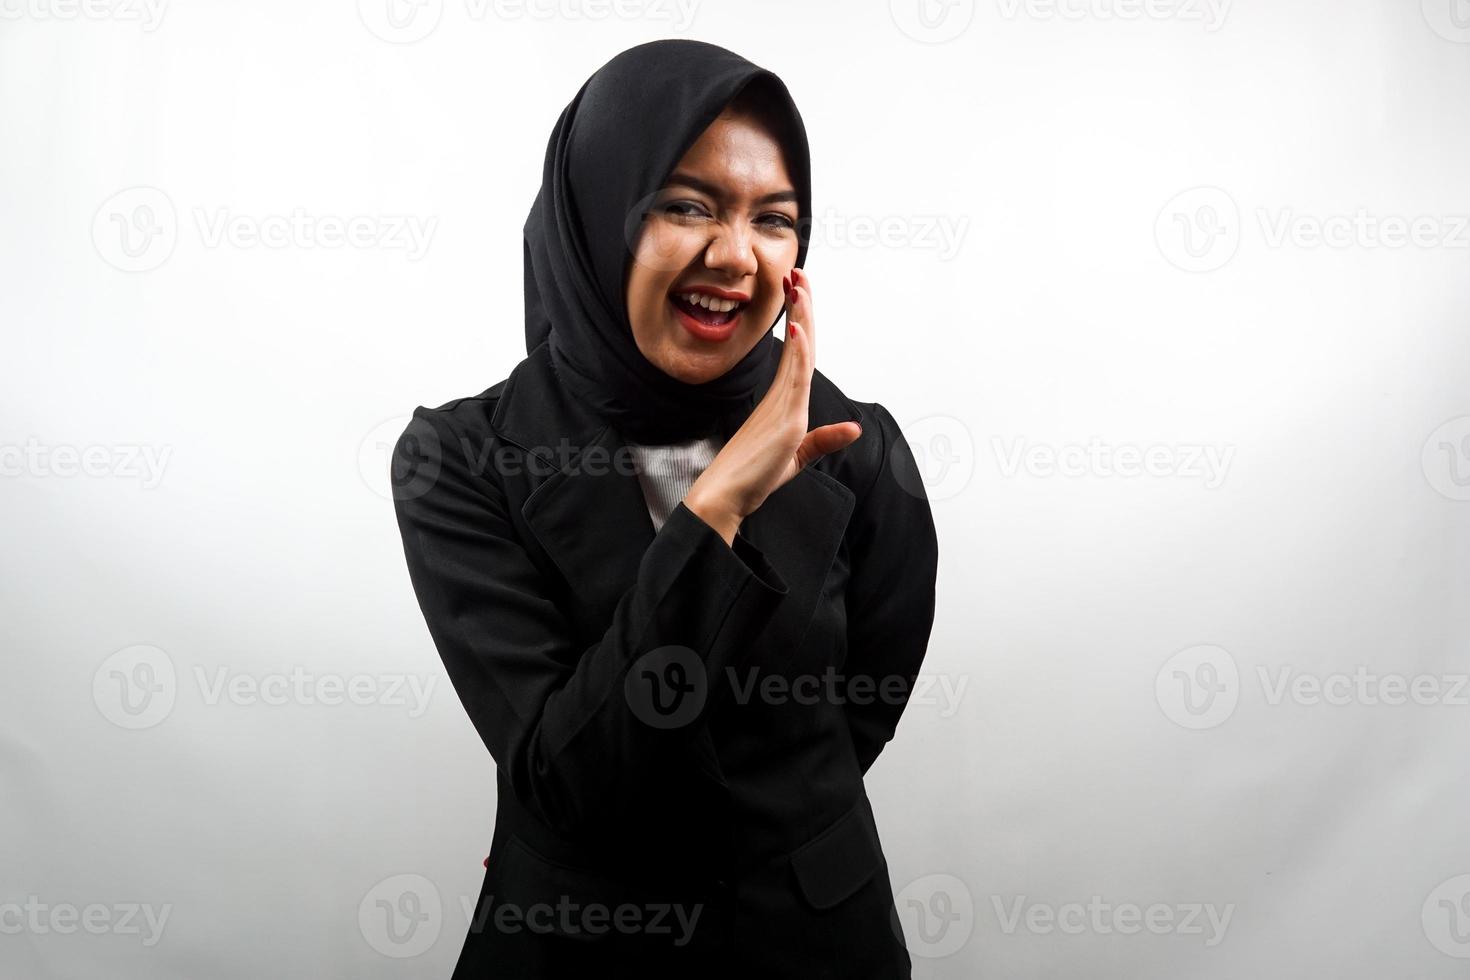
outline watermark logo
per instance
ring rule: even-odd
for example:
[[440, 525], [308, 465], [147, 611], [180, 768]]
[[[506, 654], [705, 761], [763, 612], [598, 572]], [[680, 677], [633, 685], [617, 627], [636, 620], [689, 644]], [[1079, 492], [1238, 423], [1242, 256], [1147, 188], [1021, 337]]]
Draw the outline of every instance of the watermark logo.
[[158, 188], [140, 185], [121, 190], [104, 201], [95, 212], [92, 225], [92, 239], [99, 256], [111, 266], [125, 272], [145, 272], [161, 266], [173, 253], [179, 234], [177, 214], [169, 196]]
[[365, 940], [377, 952], [390, 958], [408, 958], [420, 955], [433, 946], [443, 926], [443, 911], [440, 893], [432, 881], [419, 874], [399, 874], [378, 882], [362, 898], [358, 911], [358, 926]]
[[639, 657], [631, 666], [625, 677], [624, 691], [627, 702], [635, 716], [652, 728], [668, 730], [683, 727], [695, 721], [703, 710], [709, 693], [708, 677], [703, 660], [693, 649], [679, 645], [667, 645], [655, 649]]
[[105, 719], [121, 728], [135, 730], [150, 728], [160, 723], [170, 714], [176, 701], [178, 690], [177, 676], [173, 662], [166, 652], [155, 646], [140, 644], [121, 649], [107, 657], [93, 674], [93, 702]]
[[892, 21], [903, 34], [916, 41], [928, 44], [937, 44], [952, 40], [962, 34], [969, 26], [975, 14], [975, 0], [890, 0], [889, 8]]
[[1232, 655], [1220, 646], [1205, 644], [1180, 650], [1167, 659], [1156, 675], [1155, 694], [1158, 705], [1169, 719], [1184, 728], [1198, 730], [1212, 728], [1224, 723], [1235, 712], [1240, 696], [1240, 683], [1238, 667]]
[[1448, 956], [1456, 958], [1470, 958], [1470, 874], [1462, 874], [1446, 880], [1435, 887], [1425, 899], [1421, 912], [1421, 922], [1425, 936], [1436, 949]]
[[976, 454], [974, 442], [969, 429], [959, 418], [935, 413], [902, 425], [904, 440], [910, 449], [906, 453], [898, 442], [890, 447], [887, 464], [894, 477], [907, 493], [936, 501], [955, 497], [967, 488], [974, 475]]
[[1219, 187], [1199, 186], [1181, 192], [1170, 199], [1158, 213], [1155, 223], [1155, 240], [1160, 253], [1176, 267], [1189, 272], [1209, 272], [1224, 266], [1235, 254], [1241, 238], [1241, 225], [1238, 207], [1230, 194]]
[[1448, 499], [1458, 501], [1470, 501], [1470, 414], [1448, 420], [1436, 428], [1425, 441], [1421, 455], [1421, 465], [1425, 478], [1433, 489]]
[[1432, 30], [1441, 37], [1456, 43], [1470, 43], [1470, 0], [1420, 0], [1424, 18]]
[[407, 44], [422, 40], [435, 30], [443, 14], [443, 0], [357, 0], [359, 18], [368, 31], [380, 39], [390, 43]]
[[624, 242], [636, 265], [660, 272], [674, 272], [685, 268], [693, 258], [688, 236], [672, 224], [658, 220], [654, 214], [664, 193], [662, 189], [643, 195], [632, 205], [625, 216], [623, 227]]
[[928, 959], [939, 959], [957, 954], [968, 943], [974, 930], [976, 918], [973, 896], [964, 882], [954, 875], [938, 873], [925, 875], [910, 882], [895, 897], [899, 936], [913, 955]]
[[434, 486], [441, 474], [444, 448], [434, 427], [426, 420], [416, 417], [396, 417], [382, 422], [367, 434], [358, 446], [359, 473], [365, 485], [381, 498], [394, 500], [408, 500], [420, 497]]

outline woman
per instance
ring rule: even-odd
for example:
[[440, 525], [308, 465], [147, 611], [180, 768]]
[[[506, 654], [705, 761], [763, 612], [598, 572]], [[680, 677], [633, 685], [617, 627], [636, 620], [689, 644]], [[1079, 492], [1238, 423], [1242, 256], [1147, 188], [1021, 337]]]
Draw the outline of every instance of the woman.
[[[779, 77], [710, 43], [668, 39], [630, 48], [596, 71], [562, 113], [548, 145], [541, 189], [525, 226], [526, 360], [485, 393], [418, 410], [394, 450], [395, 504], [413, 586], [450, 679], [497, 766], [497, 812], [484, 884], [454, 977], [909, 977], [909, 964], [863, 775], [892, 735], [925, 652], [932, 620], [938, 544], [910, 449], [881, 404], [852, 402], [816, 369], [812, 284], [803, 272], [811, 207], [808, 149], [802, 120]], [[771, 330], [787, 314], [784, 344]]]

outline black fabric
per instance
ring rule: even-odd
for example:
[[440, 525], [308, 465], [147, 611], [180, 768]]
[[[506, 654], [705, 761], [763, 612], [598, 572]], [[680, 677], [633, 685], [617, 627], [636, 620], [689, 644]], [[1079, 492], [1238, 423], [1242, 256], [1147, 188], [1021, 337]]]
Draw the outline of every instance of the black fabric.
[[[479, 901], [464, 940], [454, 979], [583, 977], [900, 980], [911, 976], [882, 844], [882, 825], [867, 802], [863, 779], [895, 734], [924, 658], [934, 617], [938, 548], [935, 527], [913, 455], [890, 411], [878, 403], [854, 403], [817, 370], [809, 415], [815, 426], [861, 415], [865, 429], [853, 445], [810, 463], [747, 517], [731, 546], [682, 502], [656, 531], [633, 471], [611, 463], [621, 446], [616, 433], [559, 384], [544, 344], [487, 392], [414, 413], [393, 454], [395, 507], [412, 584], [446, 673], [496, 767], [474, 778], [496, 783], [494, 828]], [[619, 929], [598, 936], [501, 924], [499, 911], [555, 908], [564, 901], [580, 909], [673, 906], [700, 913], [692, 932]], [[809, 697], [762, 696], [768, 679], [781, 691], [807, 690]], [[801, 685], [835, 674], [841, 681], [832, 692]], [[554, 460], [533, 447], [572, 447]], [[478, 869], [484, 850], [462, 855]]]
[[783, 120], [784, 148], [799, 206], [797, 267], [805, 264], [810, 224], [810, 160], [804, 125], [784, 83], [775, 74], [720, 46], [684, 38], [643, 43], [618, 54], [590, 77], [560, 115], [546, 148], [542, 184], [524, 227], [525, 330], [528, 354], [548, 339], [559, 379], [580, 399], [634, 442], [663, 443], [735, 431], [769, 386], [779, 361], [780, 347], [769, 328], [752, 350], [724, 375], [696, 386], [678, 380], [644, 358], [635, 343], [626, 308], [625, 279], [644, 211], [680, 159], [732, 99], [751, 83], [758, 81], [771, 109]]

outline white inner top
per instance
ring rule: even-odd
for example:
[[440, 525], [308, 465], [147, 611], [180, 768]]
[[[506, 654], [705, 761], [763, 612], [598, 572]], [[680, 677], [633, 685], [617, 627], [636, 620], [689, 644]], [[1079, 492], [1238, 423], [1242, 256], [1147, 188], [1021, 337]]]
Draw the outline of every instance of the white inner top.
[[661, 528], [673, 509], [685, 496], [697, 478], [713, 460], [725, 442], [719, 435], [669, 444], [649, 445], [628, 442], [641, 485], [655, 529]]

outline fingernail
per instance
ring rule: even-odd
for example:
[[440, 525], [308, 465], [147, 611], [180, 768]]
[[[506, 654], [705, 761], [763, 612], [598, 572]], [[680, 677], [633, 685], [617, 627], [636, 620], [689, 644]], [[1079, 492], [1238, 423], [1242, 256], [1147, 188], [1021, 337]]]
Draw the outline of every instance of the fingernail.
[[789, 297], [791, 290], [791, 282], [789, 276], [783, 276], [783, 291], [785, 295]]

